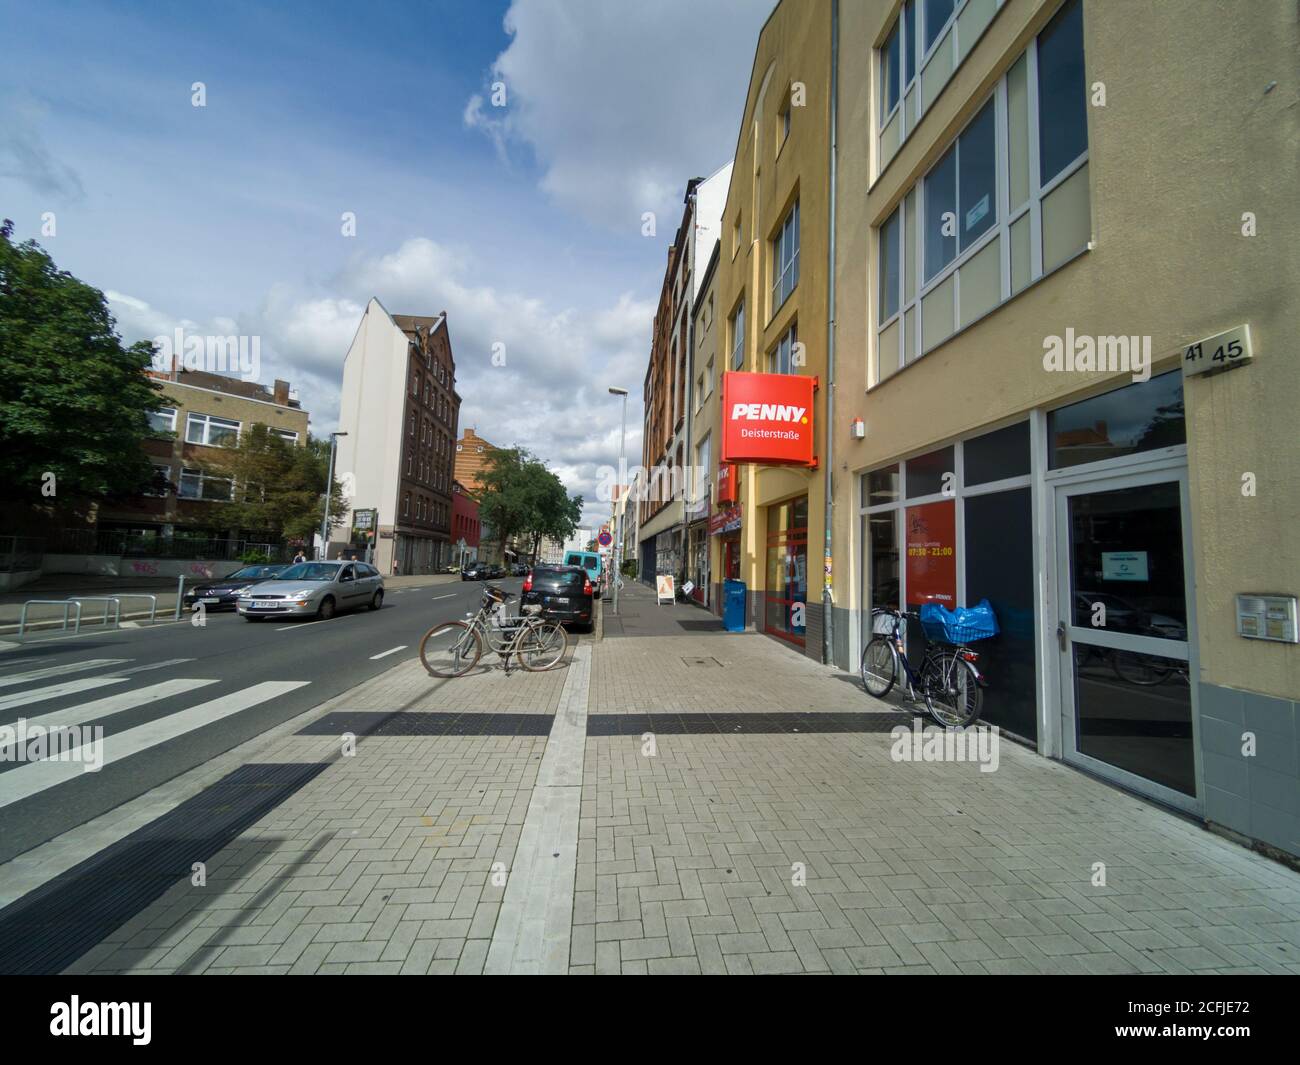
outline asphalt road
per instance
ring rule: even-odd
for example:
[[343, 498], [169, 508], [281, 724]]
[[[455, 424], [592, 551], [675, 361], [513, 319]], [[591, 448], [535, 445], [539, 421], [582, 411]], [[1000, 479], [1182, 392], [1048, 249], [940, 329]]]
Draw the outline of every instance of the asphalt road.
[[[419, 640], [427, 628], [477, 609], [482, 583], [458, 582], [389, 590], [382, 610], [345, 613], [327, 622], [293, 621], [249, 623], [234, 613], [209, 613], [202, 628], [183, 621], [70, 636], [36, 636], [0, 651], [0, 729], [24, 719], [30, 725], [103, 725], [104, 765], [89, 773], [80, 762], [16, 761], [1, 731], [0, 764], [0, 863], [101, 814], [404, 661], [417, 657]], [[520, 579], [493, 582], [517, 594]]]

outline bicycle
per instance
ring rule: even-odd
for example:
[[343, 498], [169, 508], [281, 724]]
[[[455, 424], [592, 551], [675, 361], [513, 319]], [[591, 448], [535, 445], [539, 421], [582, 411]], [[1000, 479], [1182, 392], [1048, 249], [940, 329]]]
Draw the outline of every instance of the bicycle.
[[508, 673], [512, 656], [528, 671], [538, 672], [552, 669], [563, 659], [568, 645], [567, 634], [559, 621], [545, 621], [536, 616], [542, 611], [540, 605], [524, 606], [522, 615], [505, 614], [505, 602], [515, 595], [489, 585], [484, 591], [478, 612], [468, 616], [470, 621], [448, 621], [433, 627], [424, 634], [419, 647], [419, 658], [426, 669], [432, 676], [452, 678], [463, 676], [477, 664], [486, 647], [500, 656]]
[[985, 679], [973, 663], [980, 657], [963, 643], [942, 644], [933, 640], [923, 624], [924, 654], [919, 669], [914, 669], [907, 656], [900, 630], [903, 619], [921, 622], [920, 614], [875, 607], [871, 612], [873, 633], [878, 617], [887, 617], [893, 621], [888, 632], [876, 632], [864, 648], [860, 669], [865, 691], [878, 698], [884, 698], [894, 688], [901, 664], [909, 700], [914, 703], [923, 701], [930, 716], [943, 727], [964, 727], [978, 718], [981, 712]]

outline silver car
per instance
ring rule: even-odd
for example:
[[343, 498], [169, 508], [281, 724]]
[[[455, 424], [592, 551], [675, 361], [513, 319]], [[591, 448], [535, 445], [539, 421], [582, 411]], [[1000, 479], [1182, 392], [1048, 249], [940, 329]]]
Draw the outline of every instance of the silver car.
[[340, 560], [300, 563], [289, 567], [275, 579], [261, 582], [241, 592], [237, 602], [238, 612], [250, 622], [269, 617], [290, 617], [313, 616], [323, 620], [331, 618], [339, 611], [365, 607], [377, 611], [382, 605], [384, 596], [383, 577], [373, 566], [357, 561]]

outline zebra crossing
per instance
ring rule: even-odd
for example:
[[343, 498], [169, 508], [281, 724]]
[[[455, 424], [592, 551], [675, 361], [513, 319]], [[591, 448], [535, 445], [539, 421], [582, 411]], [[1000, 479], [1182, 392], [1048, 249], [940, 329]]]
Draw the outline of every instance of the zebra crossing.
[[[134, 665], [130, 658], [98, 658], [57, 666], [38, 666], [0, 676], [0, 811], [90, 772], [112, 766], [304, 687], [310, 681], [266, 680], [203, 699], [222, 680], [216, 677], [180, 676], [159, 680], [148, 674], [161, 669], [181, 670], [196, 659], [180, 658]], [[8, 664], [0, 657], [0, 671]]]

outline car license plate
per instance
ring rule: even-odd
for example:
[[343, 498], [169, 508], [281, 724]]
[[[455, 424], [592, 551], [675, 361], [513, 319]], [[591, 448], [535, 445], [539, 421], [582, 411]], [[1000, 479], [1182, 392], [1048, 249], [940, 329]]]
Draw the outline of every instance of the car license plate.
[[220, 602], [219, 597], [202, 597], [199, 601], [205, 604], [216, 604]]
[[566, 597], [556, 597], [548, 597], [548, 602], [556, 604], [562, 604], [567, 605], [570, 600]]
[[254, 609], [276, 609], [280, 604], [275, 601], [257, 601], [255, 600], [252, 605]]

